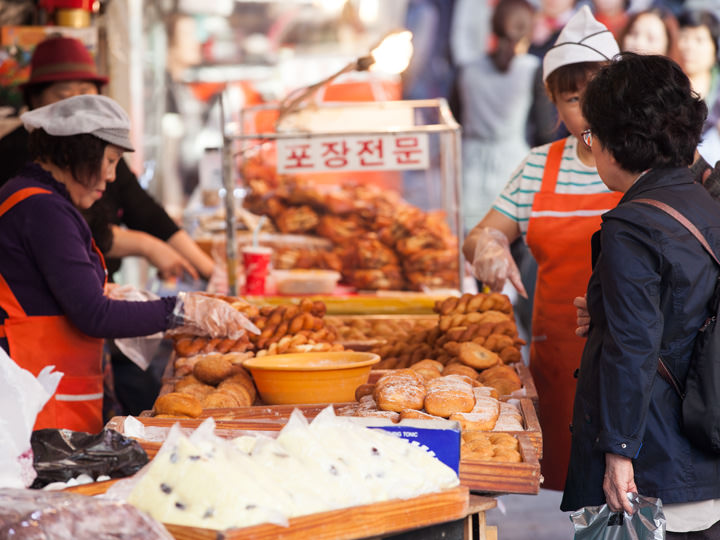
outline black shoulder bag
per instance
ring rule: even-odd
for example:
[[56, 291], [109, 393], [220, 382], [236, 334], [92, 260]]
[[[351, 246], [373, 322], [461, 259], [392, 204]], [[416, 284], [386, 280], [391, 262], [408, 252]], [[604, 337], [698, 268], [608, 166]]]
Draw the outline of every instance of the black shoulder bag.
[[[696, 447], [715, 453], [720, 453], [720, 330], [716, 324], [720, 313], [720, 276], [709, 302], [710, 315], [699, 330], [695, 341], [687, 378], [685, 382], [684, 389], [662, 360], [658, 357], [658, 373], [675, 389], [682, 401], [683, 432]], [[636, 199], [632, 201], [651, 205], [665, 212], [683, 225], [699, 242], [720, 268], [720, 262], [703, 235], [687, 218], [665, 203], [652, 199]]]

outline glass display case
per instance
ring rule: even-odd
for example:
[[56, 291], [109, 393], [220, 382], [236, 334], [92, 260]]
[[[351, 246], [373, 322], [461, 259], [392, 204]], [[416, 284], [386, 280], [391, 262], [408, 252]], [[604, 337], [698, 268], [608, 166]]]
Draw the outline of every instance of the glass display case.
[[290, 111], [278, 104], [233, 109], [228, 88], [221, 99], [223, 126], [222, 164], [226, 218], [226, 250], [230, 291], [237, 294], [238, 285], [235, 210], [238, 205], [256, 215], [266, 215], [277, 234], [325, 238], [332, 245], [330, 251], [310, 261], [306, 256], [299, 266], [339, 270], [343, 277], [341, 282], [356, 291], [400, 290], [432, 291], [463, 288], [463, 264], [459, 241], [462, 234], [460, 129], [444, 99], [400, 101], [321, 103]]

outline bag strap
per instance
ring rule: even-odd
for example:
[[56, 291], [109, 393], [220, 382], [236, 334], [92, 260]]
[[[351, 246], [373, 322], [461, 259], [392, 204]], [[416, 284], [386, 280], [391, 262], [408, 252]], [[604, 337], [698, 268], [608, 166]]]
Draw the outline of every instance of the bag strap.
[[699, 230], [683, 215], [672, 207], [663, 202], [652, 199], [641, 198], [632, 200], [631, 202], [638, 202], [650, 205], [660, 209], [668, 214], [680, 223], [696, 238], [718, 266], [720, 266], [720, 262], [705, 238]]
[[[640, 199], [634, 199], [629, 202], [637, 202], [653, 206], [663, 211], [672, 217], [687, 229], [699, 242], [714, 261], [720, 268], [720, 262], [704, 236], [686, 217], [669, 205], [663, 202], [653, 199], [642, 198]], [[682, 400], [684, 398], [684, 393], [677, 379], [672, 373], [660, 357], [658, 357], [658, 361], [657, 370], [660, 376], [673, 387]]]

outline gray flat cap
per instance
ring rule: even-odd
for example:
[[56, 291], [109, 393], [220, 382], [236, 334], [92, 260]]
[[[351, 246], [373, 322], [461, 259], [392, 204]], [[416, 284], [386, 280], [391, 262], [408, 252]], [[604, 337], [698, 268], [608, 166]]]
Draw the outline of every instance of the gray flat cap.
[[130, 127], [130, 122], [126, 113], [118, 103], [108, 97], [99, 95], [78, 95], [23, 113], [20, 118], [29, 132], [39, 128], [44, 129], [48, 134], [56, 136], [68, 136], [80, 134], [91, 134], [105, 141], [128, 151], [135, 151], [129, 139]]

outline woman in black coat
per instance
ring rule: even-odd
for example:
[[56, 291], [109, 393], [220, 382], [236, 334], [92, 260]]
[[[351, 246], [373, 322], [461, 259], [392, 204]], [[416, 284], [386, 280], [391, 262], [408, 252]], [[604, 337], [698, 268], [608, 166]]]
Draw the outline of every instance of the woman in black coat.
[[574, 406], [571, 459], [561, 509], [570, 510], [607, 503], [612, 510], [633, 511], [625, 493], [634, 492], [662, 499], [667, 519], [668, 538], [720, 538], [720, 457], [694, 447], [681, 430], [681, 399], [657, 371], [659, 356], [680, 381], [685, 380], [697, 331], [709, 314], [708, 303], [720, 270], [689, 231], [661, 210], [633, 200], [642, 198], [662, 201], [688, 218], [706, 238], [716, 254], [720, 254], [720, 206], [694, 178], [689, 170], [707, 111], [677, 64], [665, 57], [623, 54], [597, 74], [588, 86], [581, 107], [590, 127], [583, 135], [593, 152], [600, 176], [609, 188], [625, 193], [617, 207], [604, 215], [601, 228], [593, 237], [593, 271], [586, 294], [590, 323], [580, 368]]

